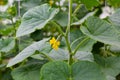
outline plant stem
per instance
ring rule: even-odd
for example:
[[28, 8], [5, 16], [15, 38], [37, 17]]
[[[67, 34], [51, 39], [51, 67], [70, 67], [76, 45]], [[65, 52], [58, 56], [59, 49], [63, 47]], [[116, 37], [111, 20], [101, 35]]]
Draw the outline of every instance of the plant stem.
[[70, 31], [70, 28], [72, 20], [72, 2], [73, 4], [72, 0], [69, 0], [69, 7], [68, 20], [68, 25], [66, 30], [66, 34], [67, 36]]
[[65, 36], [66, 43], [67, 47], [68, 47], [69, 53], [73, 53], [72, 52], [70, 45], [69, 40], [67, 36]]
[[68, 62], [70, 66], [73, 62], [72, 53], [72, 51], [70, 45], [69, 39], [69, 35], [68, 35], [70, 32], [70, 28], [72, 20], [72, 2], [73, 4], [72, 0], [69, 0], [69, 11], [68, 16], [69, 14], [68, 19], [68, 26], [67, 26], [65, 38], [68, 49], [69, 53], [69, 57]]
[[73, 53], [73, 55], [75, 55], [77, 51], [83, 43], [89, 39], [89, 37], [87, 37], [79, 43], [75, 49]]
[[20, 0], [18, 0], [18, 15], [19, 19], [21, 16], [20, 12], [21, 14], [20, 9], [20, 4], [21, 4]]
[[75, 10], [74, 9], [73, 15], [75, 15], [80, 8], [81, 6], [81, 4], [80, 4], [78, 5], [77, 6]]

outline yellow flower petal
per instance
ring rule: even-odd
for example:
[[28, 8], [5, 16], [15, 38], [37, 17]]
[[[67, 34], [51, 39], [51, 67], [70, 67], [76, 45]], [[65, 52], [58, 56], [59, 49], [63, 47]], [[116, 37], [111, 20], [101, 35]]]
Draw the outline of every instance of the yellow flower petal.
[[53, 44], [52, 47], [53, 49], [58, 50], [58, 46], [55, 44]]
[[56, 41], [54, 37], [50, 40], [50, 43], [51, 45], [55, 43]]
[[58, 50], [59, 44], [60, 46], [60, 41], [57, 41], [54, 37], [49, 41], [52, 46], [53, 49]]

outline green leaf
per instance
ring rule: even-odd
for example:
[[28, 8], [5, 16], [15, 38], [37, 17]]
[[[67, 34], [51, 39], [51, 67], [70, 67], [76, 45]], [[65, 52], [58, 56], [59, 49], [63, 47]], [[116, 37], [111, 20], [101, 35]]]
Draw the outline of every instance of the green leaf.
[[72, 23], [72, 25], [79, 25], [83, 23], [88, 17], [92, 16], [97, 12], [95, 11], [93, 12], [91, 12], [85, 15], [83, 18], [76, 22]]
[[44, 65], [41, 70], [40, 75], [41, 73], [40, 77], [40, 80], [69, 80], [70, 73], [70, 69], [68, 65], [64, 62], [60, 61], [55, 61], [57, 62], [50, 62]]
[[0, 69], [7, 67], [6, 66], [6, 64], [0, 64]]
[[78, 50], [81, 51], [92, 51], [93, 47], [93, 45], [97, 42], [95, 40], [91, 39], [89, 39], [85, 41], [82, 43], [81, 42], [87, 37], [83, 38], [85, 37], [81, 37], [77, 39], [72, 42], [71, 47], [73, 50], [75, 49], [77, 45], [81, 43], [81, 45]]
[[71, 66], [71, 67], [70, 69], [69, 65], [62, 61], [53, 61], [55, 62], [50, 62], [44, 65], [43, 66], [41, 69], [40, 76], [40, 80], [89, 80], [87, 79], [92, 80], [106, 80], [106, 79], [103, 73], [102, 72], [100, 66], [95, 63], [86, 61], [82, 61], [75, 63]]
[[[41, 0], [26, 0], [22, 2], [22, 7], [24, 8], [21, 8], [27, 10], [34, 7], [45, 3], [45, 1]], [[23, 0], [21, 0], [21, 1], [22, 1]]]
[[119, 47], [120, 45], [120, 38], [119, 34], [116, 30], [115, 27], [107, 22], [96, 17], [89, 17], [86, 21], [85, 26], [82, 26], [81, 29], [84, 34], [95, 40], [102, 42], [106, 44], [115, 45]]
[[[1, 77], [2, 75], [1, 80], [13, 80], [11, 74], [11, 70], [10, 69], [6, 69], [6, 67], [3, 68], [4, 72], [5, 73], [2, 72], [2, 73]], [[2, 69], [0, 70], [2, 71]]]
[[15, 39], [13, 38], [8, 38], [6, 39], [0, 39], [0, 52], [6, 52], [6, 53], [12, 50], [15, 46]]
[[12, 74], [13, 79], [16, 80], [40, 80], [40, 76], [39, 78], [40, 73], [39, 72], [41, 68], [42, 64], [39, 62], [32, 62], [32, 63], [19, 67], [14, 69], [11, 74]]
[[58, 23], [59, 23], [59, 25], [63, 26], [61, 27], [66, 27], [68, 23], [68, 14], [62, 11], [61, 11], [55, 16], [54, 20]]
[[23, 36], [25, 37], [21, 37], [20, 40], [19, 50], [21, 51], [25, 48], [30, 45], [34, 42], [33, 39], [30, 38], [30, 36]]
[[[86, 37], [81, 31], [77, 29], [78, 30], [75, 30], [71, 31], [70, 36], [71, 40], [70, 38], [71, 42], [71, 46], [72, 50], [74, 50], [78, 44], [82, 42]], [[78, 50], [81, 51], [91, 51], [93, 46], [93, 45], [96, 41], [92, 39], [87, 39], [87, 40], [83, 42]]]
[[[68, 60], [69, 56], [69, 55], [68, 51], [60, 48], [57, 50], [52, 49], [52, 50], [46, 53], [42, 51], [44, 54], [48, 56], [52, 59], [56, 61], [63, 60]], [[72, 57], [76, 60], [80, 60], [84, 61], [83, 60], [91, 61], [95, 60], [93, 58], [93, 56], [91, 52], [79, 51]], [[38, 59], [41, 60], [42, 60], [46, 57], [44, 55], [40, 54], [36, 54], [31, 57], [33, 58]], [[47, 49], [48, 49], [48, 48], [47, 47]], [[41, 51], [40, 50], [40, 52], [41, 52]]]
[[67, 51], [63, 49], [59, 48], [58, 50], [54, 50], [54, 49], [48, 54], [46, 54], [52, 58], [52, 59], [57, 60], [67, 60], [69, 56], [68, 51]]
[[91, 52], [87, 52], [79, 51], [74, 55], [74, 59], [77, 59], [81, 61], [81, 60], [83, 61], [87, 60], [85, 61], [92, 61], [93, 62], [94, 61], [93, 54]]
[[95, 55], [95, 60], [102, 68], [103, 72], [107, 75], [111, 76], [112, 77], [116, 77], [120, 72], [120, 57], [106, 57], [108, 58], [101, 57], [97, 55]]
[[116, 32], [117, 30], [120, 34], [120, 9], [117, 9], [114, 14], [112, 14], [109, 18], [110, 22], [114, 25], [115, 25]]
[[[7, 35], [13, 34], [15, 29], [13, 27], [7, 26], [6, 28], [4, 27], [5, 28], [0, 30], [0, 34], [4, 36], [9, 36]], [[7, 29], [7, 27], [8, 27], [8, 28]]]
[[38, 51], [36, 50], [40, 51], [44, 49], [45, 49], [45, 45], [44, 47], [46, 41], [49, 39], [45, 39], [43, 40], [42, 40], [38, 42], [36, 42], [32, 44], [19, 53], [19, 54], [9, 61], [8, 65], [6, 66], [8, 67], [12, 66], [22, 61], [35, 53], [35, 51]]
[[110, 4], [111, 5], [115, 7], [120, 7], [120, 0], [107, 0]]
[[10, 16], [7, 12], [2, 13], [4, 12], [0, 12], [0, 19], [5, 19], [3, 18], [7, 19], [8, 18], [9, 20]]
[[82, 39], [86, 36], [78, 29], [73, 29], [75, 30], [71, 30], [69, 35], [70, 37], [70, 42], [72, 46], [72, 42], [73, 42], [77, 39], [82, 38]]
[[120, 53], [120, 47], [114, 46], [110, 46], [110, 51], [114, 53]]
[[53, 17], [57, 14], [59, 10], [54, 8], [51, 8], [48, 4], [44, 4], [40, 6], [38, 6], [29, 10], [24, 14], [22, 18], [22, 22], [19, 28], [18, 28], [16, 36], [18, 37], [23, 36], [29, 34], [33, 32], [37, 29], [41, 29], [42, 28], [52, 19], [53, 19]]
[[98, 6], [99, 5], [99, 1], [97, 0], [80, 0], [82, 4], [83, 3], [87, 8], [87, 9], [91, 10], [92, 8]]
[[85, 61], [81, 61], [79, 62], [78, 62], [72, 65], [72, 70], [73, 74], [72, 72], [73, 80], [106, 80], [105, 76], [104, 75], [101, 70], [101, 69], [96, 63]]
[[[67, 50], [65, 50], [60, 48], [57, 50], [51, 49], [48, 51], [47, 52], [41, 51], [39, 51], [45, 54], [45, 55], [50, 57], [52, 59], [56, 61], [63, 60], [68, 60], [69, 55]], [[32, 56], [33, 58], [42, 60], [46, 57], [42, 54], [36, 54]], [[46, 47], [47, 50], [52, 47], [50, 46], [48, 46], [49, 48]]]

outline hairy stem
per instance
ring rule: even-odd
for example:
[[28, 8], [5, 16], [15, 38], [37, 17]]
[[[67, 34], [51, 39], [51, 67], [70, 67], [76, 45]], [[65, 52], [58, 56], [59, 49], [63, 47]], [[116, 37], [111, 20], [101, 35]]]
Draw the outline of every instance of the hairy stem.
[[78, 5], [77, 6], [75, 10], [74, 9], [73, 15], [75, 15], [80, 8], [81, 6], [81, 4], [80, 4]]
[[69, 53], [69, 57], [68, 62], [70, 66], [73, 62], [72, 55], [72, 51], [70, 45], [69, 38], [70, 28], [72, 20], [72, 2], [73, 4], [72, 0], [69, 0], [69, 11], [68, 15], [69, 13], [68, 20], [68, 25], [66, 30], [66, 34], [65, 38], [68, 49]]
[[72, 2], [73, 4], [72, 0], [69, 0], [69, 7], [68, 20], [68, 25], [66, 30], [66, 34], [67, 36], [70, 31], [70, 28], [72, 20]]

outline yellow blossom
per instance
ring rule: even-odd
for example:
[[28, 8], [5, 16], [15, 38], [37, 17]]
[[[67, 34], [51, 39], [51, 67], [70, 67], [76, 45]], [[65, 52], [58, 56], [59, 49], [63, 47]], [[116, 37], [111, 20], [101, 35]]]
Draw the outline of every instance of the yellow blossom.
[[58, 50], [59, 44], [60, 46], [60, 41], [57, 41], [54, 37], [50, 40], [50, 44], [51, 44], [53, 49]]
[[53, 37], [50, 41], [50, 43], [51, 45], [55, 43], [56, 41], [57, 40]]

